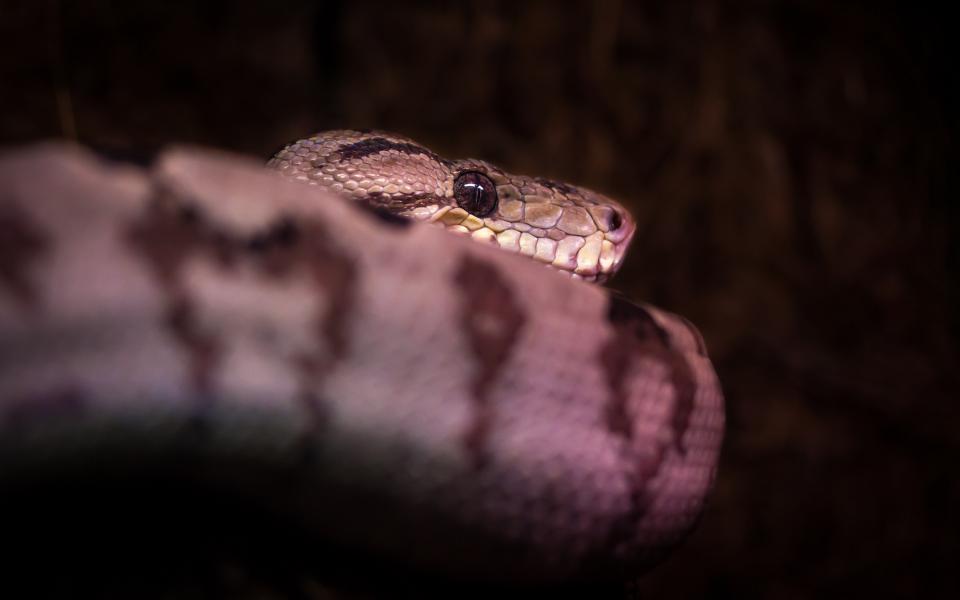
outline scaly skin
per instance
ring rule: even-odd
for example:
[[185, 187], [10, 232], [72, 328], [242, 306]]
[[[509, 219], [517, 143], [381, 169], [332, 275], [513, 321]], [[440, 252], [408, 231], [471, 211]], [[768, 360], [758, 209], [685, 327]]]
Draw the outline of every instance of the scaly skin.
[[699, 334], [684, 319], [649, 306], [628, 304], [599, 287], [558, 276], [532, 261], [425, 226], [374, 219], [321, 189], [303, 186], [240, 159], [194, 150], [168, 151], [151, 171], [109, 165], [76, 148], [47, 145], [0, 156], [0, 219], [4, 234], [0, 256], [0, 488], [27, 472], [36, 476], [62, 465], [148, 469], [158, 458], [177, 457], [178, 468], [295, 516], [310, 535], [424, 569], [470, 579], [553, 581], [630, 577], [676, 544], [696, 522], [714, 478], [723, 431], [722, 394]]
[[[636, 226], [628, 211], [612, 200], [589, 189], [546, 179], [510, 174], [487, 162], [473, 159], [447, 160], [407, 138], [384, 132], [335, 130], [320, 133], [288, 145], [269, 161], [268, 166], [291, 178], [416, 219], [444, 225], [451, 231], [530, 257], [577, 279], [604, 282], [619, 268]], [[477, 216], [458, 206], [453, 194], [458, 175], [471, 172], [480, 173], [490, 179], [496, 189], [498, 202], [491, 214]]]

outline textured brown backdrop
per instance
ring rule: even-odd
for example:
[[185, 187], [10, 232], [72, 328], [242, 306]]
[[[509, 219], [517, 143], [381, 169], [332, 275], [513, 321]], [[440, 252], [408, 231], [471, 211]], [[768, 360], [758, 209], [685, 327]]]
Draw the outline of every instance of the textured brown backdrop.
[[957, 185], [950, 160], [957, 132], [954, 64], [948, 62], [946, 15], [884, 2], [794, 2], [688, 0], [654, 3], [604, 1], [315, 3], [304, 0], [199, 3], [39, 2], [3, 0], [0, 22], [0, 142], [6, 144], [59, 136], [72, 137], [112, 155], [142, 160], [170, 141], [197, 142], [266, 157], [286, 140], [331, 127], [373, 127], [405, 133], [449, 157], [477, 156], [512, 170], [564, 179], [599, 189], [627, 202], [640, 221], [638, 240], [616, 285], [628, 294], [685, 314], [703, 329], [728, 396], [729, 432], [716, 492], [699, 529], [677, 554], [641, 582], [643, 597], [815, 598], [827, 594], [960, 597], [949, 563], [960, 555], [958, 397]]

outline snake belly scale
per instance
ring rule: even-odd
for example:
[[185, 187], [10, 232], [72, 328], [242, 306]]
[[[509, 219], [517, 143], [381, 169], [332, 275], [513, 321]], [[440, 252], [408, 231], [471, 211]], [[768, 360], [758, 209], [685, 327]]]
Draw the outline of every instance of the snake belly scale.
[[[702, 339], [689, 321], [652, 306], [630, 303], [599, 286], [570, 279], [601, 281], [616, 272], [634, 230], [633, 220], [621, 206], [589, 190], [548, 180], [510, 175], [483, 161], [448, 161], [408, 139], [382, 133], [335, 131], [293, 143], [272, 158], [269, 169], [245, 159], [192, 148], [168, 150], [150, 169], [116, 166], [78, 147], [46, 144], [0, 155], [0, 218], [5, 234], [0, 261], [0, 491], [23, 472], [44, 473], [51, 466], [149, 465], [159, 457], [178, 456], [177, 468], [294, 516], [311, 535], [413, 566], [470, 579], [546, 581], [632, 577], [683, 539], [698, 519], [715, 476], [724, 425], [722, 393]], [[432, 227], [374, 218], [341, 199], [343, 195], [419, 220], [442, 224], [462, 237]]]

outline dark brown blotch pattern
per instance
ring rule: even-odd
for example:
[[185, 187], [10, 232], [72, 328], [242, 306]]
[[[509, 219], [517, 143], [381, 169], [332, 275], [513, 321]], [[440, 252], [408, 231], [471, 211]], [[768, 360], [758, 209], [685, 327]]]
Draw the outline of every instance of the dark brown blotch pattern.
[[195, 305], [181, 282], [182, 268], [192, 255], [209, 253], [211, 249], [217, 248], [215, 255], [226, 263], [231, 259], [226, 241], [212, 233], [196, 209], [177, 207], [173, 198], [161, 193], [153, 200], [141, 219], [128, 228], [127, 238], [135, 253], [143, 257], [167, 293], [164, 324], [190, 356], [190, 373], [193, 386], [203, 397], [208, 397], [212, 373], [221, 359], [222, 345], [214, 336], [201, 330], [197, 322]]
[[493, 265], [468, 254], [463, 259], [455, 275], [455, 283], [461, 294], [461, 319], [465, 328], [476, 367], [473, 377], [471, 391], [474, 403], [474, 418], [464, 437], [464, 445], [475, 467], [480, 469], [487, 460], [487, 436], [493, 420], [492, 408], [489, 401], [489, 391], [500, 370], [509, 359], [527, 319], [510, 285]]
[[30, 281], [29, 272], [36, 260], [48, 252], [51, 244], [48, 238], [25, 214], [10, 203], [4, 202], [0, 209], [0, 284], [27, 308], [37, 309], [38, 293]]
[[161, 192], [140, 219], [129, 228], [127, 238], [133, 250], [145, 260], [166, 292], [167, 314], [165, 324], [190, 357], [192, 383], [202, 398], [208, 398], [211, 391], [211, 375], [222, 359], [223, 343], [213, 334], [203, 331], [196, 317], [196, 305], [183, 281], [183, 269], [189, 258], [202, 255], [229, 271], [240, 263], [253, 265], [260, 274], [278, 280], [306, 270], [328, 297], [328, 311], [316, 315], [313, 327], [317, 336], [325, 340], [329, 353], [320, 352], [294, 357], [294, 367], [301, 380], [301, 395], [311, 414], [321, 414], [313, 390], [334, 363], [346, 355], [349, 345], [348, 330], [355, 298], [356, 268], [353, 259], [333, 245], [323, 224], [315, 220], [296, 221], [282, 216], [253, 234], [243, 235], [212, 224], [196, 206], [184, 206], [183, 201]]
[[682, 441], [689, 423], [689, 419], [693, 406], [696, 387], [693, 373], [683, 354], [672, 347], [669, 334], [659, 326], [649, 312], [616, 294], [611, 294], [607, 320], [613, 325], [614, 335], [601, 351], [601, 362], [606, 375], [610, 398], [606, 413], [608, 428], [613, 432], [628, 439], [632, 437], [632, 419], [627, 410], [627, 399], [625, 387], [626, 375], [635, 357], [644, 356], [658, 360], [669, 368], [674, 394], [674, 409], [671, 421], [674, 445], [681, 454], [686, 453]]
[[633, 445], [635, 415], [630, 415], [626, 384], [627, 375], [638, 357], [654, 358], [669, 368], [674, 392], [674, 403], [671, 424], [674, 449], [682, 455], [686, 452], [682, 439], [688, 426], [696, 389], [691, 370], [682, 354], [672, 348], [668, 333], [658, 325], [648, 311], [615, 294], [611, 294], [608, 309], [608, 319], [613, 329], [613, 336], [603, 347], [600, 354], [601, 365], [606, 375], [608, 398], [604, 416], [609, 432], [624, 439], [624, 449], [628, 465], [627, 476], [631, 502], [630, 510], [614, 523], [610, 530], [606, 546], [610, 550], [629, 541], [649, 507], [648, 483], [655, 477], [661, 468], [666, 451], [665, 446], [659, 445], [652, 454], [639, 454]]
[[263, 239], [252, 247], [258, 264], [263, 272], [277, 278], [282, 278], [295, 270], [306, 269], [311, 275], [314, 282], [327, 293], [329, 301], [329, 309], [325, 315], [318, 316], [315, 325], [317, 333], [327, 341], [334, 359], [339, 360], [345, 356], [349, 346], [348, 329], [352, 316], [358, 271], [353, 259], [329, 241], [330, 237], [326, 227], [316, 219], [295, 223], [287, 218], [268, 229]]
[[373, 137], [340, 146], [337, 150], [343, 160], [358, 160], [382, 152], [393, 150], [409, 155], [424, 155], [437, 162], [446, 165], [452, 164], [452, 162], [441, 157], [432, 151], [417, 144], [392, 140], [382, 137]]
[[330, 237], [326, 227], [317, 220], [295, 223], [285, 218], [275, 225], [256, 248], [259, 262], [266, 273], [278, 278], [285, 276], [294, 269], [306, 268], [313, 280], [327, 294], [328, 306], [326, 313], [315, 315], [313, 327], [317, 336], [325, 340], [329, 355], [321, 351], [302, 353], [294, 358], [294, 367], [300, 378], [298, 399], [310, 416], [310, 430], [304, 438], [302, 447], [304, 460], [308, 462], [314, 457], [315, 434], [323, 429], [327, 414], [325, 403], [316, 391], [327, 374], [349, 352], [349, 328], [353, 319], [359, 270], [353, 259], [330, 242]]

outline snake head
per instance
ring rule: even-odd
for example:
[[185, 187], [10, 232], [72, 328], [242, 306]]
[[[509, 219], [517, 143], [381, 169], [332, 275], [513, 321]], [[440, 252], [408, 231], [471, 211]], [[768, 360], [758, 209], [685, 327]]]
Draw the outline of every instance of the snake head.
[[451, 231], [527, 256], [576, 279], [604, 282], [618, 270], [636, 228], [633, 218], [619, 203], [589, 189], [547, 179], [510, 174], [483, 160], [448, 160], [408, 138], [383, 132], [337, 130], [320, 133], [287, 145], [269, 161], [268, 166], [293, 179], [326, 188], [338, 194], [418, 220], [439, 224]]

